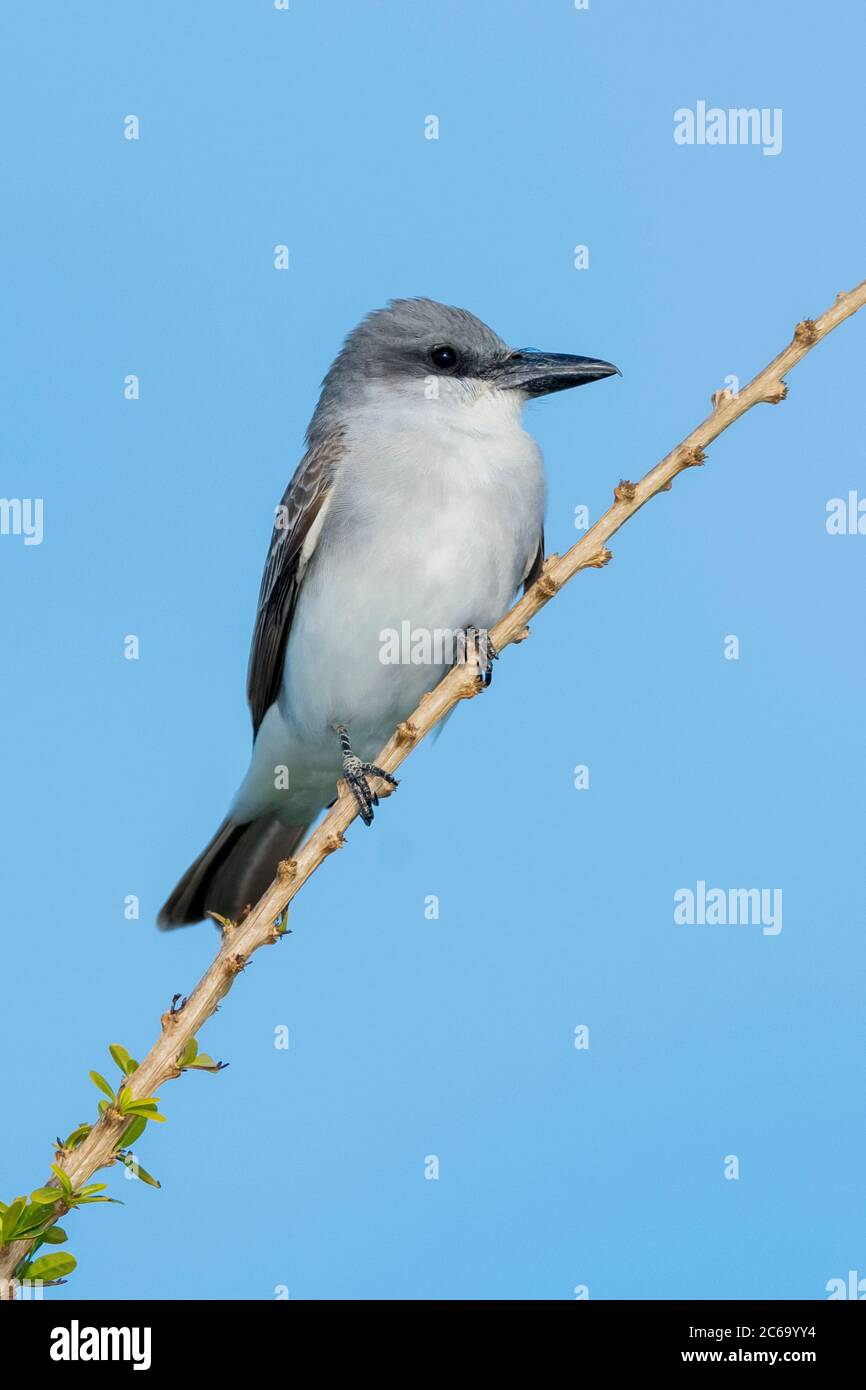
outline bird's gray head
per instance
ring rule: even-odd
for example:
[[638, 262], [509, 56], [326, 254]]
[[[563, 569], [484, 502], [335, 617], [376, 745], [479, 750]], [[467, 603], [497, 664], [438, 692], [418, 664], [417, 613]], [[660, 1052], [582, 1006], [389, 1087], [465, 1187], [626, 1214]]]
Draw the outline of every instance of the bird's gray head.
[[440, 393], [465, 403], [492, 391], [507, 392], [519, 401], [565, 389], [618, 373], [614, 365], [597, 359], [512, 348], [479, 319], [466, 310], [422, 298], [391, 301], [387, 307], [371, 313], [350, 334], [324, 380], [322, 394], [308, 432], [311, 443], [340, 424], [348, 413], [367, 400], [382, 400], [384, 393], [393, 392], [420, 400], [440, 398]]

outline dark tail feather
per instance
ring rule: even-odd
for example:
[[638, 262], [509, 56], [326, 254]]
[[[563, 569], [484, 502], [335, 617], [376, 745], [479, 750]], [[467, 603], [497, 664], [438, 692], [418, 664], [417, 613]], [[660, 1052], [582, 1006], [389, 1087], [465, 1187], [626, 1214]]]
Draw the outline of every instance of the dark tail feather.
[[246, 905], [255, 905], [275, 876], [278, 862], [292, 854], [307, 830], [306, 826], [288, 827], [273, 818], [262, 818], [246, 824], [238, 824], [227, 817], [204, 850], [183, 876], [161, 910], [157, 921], [160, 929], [169, 929], [201, 921], [210, 910], [236, 922]]

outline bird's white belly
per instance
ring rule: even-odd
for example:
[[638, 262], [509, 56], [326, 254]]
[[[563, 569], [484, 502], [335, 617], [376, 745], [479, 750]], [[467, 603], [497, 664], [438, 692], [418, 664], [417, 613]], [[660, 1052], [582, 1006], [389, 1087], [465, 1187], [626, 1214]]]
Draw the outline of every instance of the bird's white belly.
[[456, 654], [450, 637], [469, 626], [489, 628], [503, 615], [536, 555], [543, 522], [544, 482], [540, 451], [520, 426], [516, 408], [501, 393], [458, 417], [438, 415], [432, 402], [428, 428], [420, 430], [416, 399], [406, 419], [383, 419], [381, 410], [357, 421], [329, 499], [318, 538], [304, 572], [287, 645], [282, 688], [259, 728], [250, 767], [231, 811], [239, 821], [267, 813], [278, 815], [288, 825], [305, 823], [333, 798], [342, 767], [335, 723], [347, 724], [355, 754], [372, 761], [395, 728], [439, 681]]
[[469, 626], [490, 627], [503, 615], [535, 555], [543, 521], [544, 485], [539, 449], [510, 412], [500, 428], [486, 432], [436, 429], [430, 433], [387, 431], [388, 448], [382, 449], [382, 431], [353, 440], [302, 585], [288, 644], [279, 712], [306, 742], [335, 749], [334, 723], [348, 724], [355, 752], [372, 759], [395, 727], [440, 679], [454, 657], [453, 634]]

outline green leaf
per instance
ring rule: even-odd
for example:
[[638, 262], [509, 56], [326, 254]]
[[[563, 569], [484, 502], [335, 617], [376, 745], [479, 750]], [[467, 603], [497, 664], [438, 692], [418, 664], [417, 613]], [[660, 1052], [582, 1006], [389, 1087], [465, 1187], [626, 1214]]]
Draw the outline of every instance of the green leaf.
[[178, 1060], [178, 1065], [182, 1068], [191, 1065], [198, 1053], [198, 1045], [195, 1038], [191, 1038], [187, 1042], [184, 1047]]
[[76, 1201], [76, 1205], [82, 1205], [98, 1203], [105, 1203], [124, 1204], [120, 1199], [98, 1195], [100, 1196], [90, 1196], [82, 1197]]
[[51, 1169], [60, 1182], [62, 1190], [64, 1194], [71, 1194], [73, 1189], [71, 1180], [64, 1170], [56, 1163], [51, 1163]]
[[208, 1054], [200, 1053], [195, 1062], [191, 1064], [191, 1069], [199, 1069], [213, 1072], [217, 1072], [222, 1069]]
[[64, 1243], [68, 1238], [66, 1231], [58, 1225], [54, 1225], [47, 1228], [42, 1237], [45, 1243], [55, 1245]]
[[121, 1044], [111, 1044], [109, 1047], [109, 1053], [123, 1075], [128, 1075], [131, 1069], [132, 1058], [126, 1049]]
[[152, 1176], [149, 1172], [136, 1162], [133, 1170], [138, 1178], [147, 1185], [157, 1188], [161, 1188], [161, 1183]]
[[26, 1200], [23, 1196], [14, 1200], [9, 1206], [3, 1217], [4, 1237], [7, 1242], [12, 1239], [16, 1227], [27, 1205]]
[[137, 1116], [132, 1121], [124, 1132], [120, 1142], [120, 1147], [126, 1148], [134, 1144], [145, 1130], [147, 1121], [145, 1117], [141, 1116]]
[[31, 1193], [31, 1201], [36, 1204], [48, 1205], [52, 1205], [58, 1201], [62, 1195], [60, 1188], [42, 1187]]
[[140, 1097], [133, 1097], [128, 1088], [123, 1088], [118, 1098], [118, 1106], [123, 1114], [133, 1113], [142, 1107], [156, 1109], [159, 1098], [150, 1096]]
[[67, 1252], [43, 1255], [25, 1267], [24, 1278], [32, 1281], [39, 1280], [46, 1282], [60, 1279], [71, 1273], [76, 1267], [77, 1263], [76, 1258]]
[[90, 1132], [92, 1127], [88, 1122], [80, 1125], [74, 1130], [70, 1134], [63, 1145], [67, 1150], [71, 1150], [78, 1146], [87, 1136]]
[[[52, 1218], [51, 1211], [44, 1205], [28, 1205], [18, 1221], [14, 1233], [16, 1239], [30, 1238], [44, 1230]], [[60, 1195], [58, 1191], [57, 1195], [58, 1199]]]
[[166, 1117], [159, 1113], [154, 1100], [148, 1098], [141, 1100], [136, 1100], [127, 1103], [124, 1108], [124, 1114], [138, 1117], [159, 1122], [164, 1122]]
[[157, 1188], [161, 1187], [160, 1182], [153, 1177], [138, 1161], [136, 1157], [133, 1153], [129, 1152], [121, 1156], [121, 1160], [130, 1171], [144, 1183]]
[[93, 1183], [79, 1189], [76, 1195], [84, 1196], [92, 1194], [94, 1192], [106, 1190], [107, 1186], [107, 1183]]
[[115, 1093], [107, 1081], [97, 1072], [92, 1069], [89, 1073], [90, 1078], [97, 1087], [113, 1102], [115, 1098]]

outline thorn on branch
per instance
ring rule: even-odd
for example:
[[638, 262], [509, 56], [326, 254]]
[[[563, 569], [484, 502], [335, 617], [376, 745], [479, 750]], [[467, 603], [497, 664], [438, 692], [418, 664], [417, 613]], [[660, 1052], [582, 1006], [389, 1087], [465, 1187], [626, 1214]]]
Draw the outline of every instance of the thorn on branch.
[[797, 324], [795, 329], [794, 340], [801, 345], [811, 347], [817, 341], [818, 337], [815, 322], [810, 319], [805, 319]]
[[779, 380], [770, 384], [761, 399], [764, 403], [776, 404], [780, 403], [786, 399], [788, 392], [787, 384], [783, 380]]
[[523, 643], [530, 635], [530, 629], [528, 625], [515, 635], [516, 636], [512, 639], [514, 644]]
[[637, 491], [635, 483], [625, 480], [620, 480], [620, 482], [614, 489], [614, 497], [617, 502], [629, 502], [634, 500]]
[[557, 592], [560, 586], [549, 574], [543, 573], [535, 583], [534, 587], [537, 592], [547, 599], [552, 598]]
[[328, 855], [343, 847], [345, 843], [344, 837], [341, 831], [335, 831], [327, 837], [323, 845], [323, 854]]
[[176, 1021], [187, 1002], [187, 997], [178, 993], [173, 996], [169, 1010], [161, 1015], [161, 1024], [163, 1031]]
[[712, 393], [710, 398], [713, 409], [717, 410], [726, 403], [734, 399], [734, 393], [728, 388], [723, 388]]
[[684, 449], [681, 454], [682, 467], [690, 467], [702, 465], [705, 461], [706, 456], [704, 450], [699, 446]]
[[412, 743], [417, 739], [418, 731], [416, 726], [411, 721], [407, 720], [400, 723], [395, 732], [396, 741], [400, 744]]
[[277, 878], [280, 883], [284, 885], [290, 883], [297, 877], [298, 871], [297, 861], [293, 859], [280, 860], [277, 869]]
[[242, 972], [246, 967], [248, 963], [248, 958], [239, 953], [227, 957], [225, 961], [225, 967], [229, 975], [233, 977]]
[[613, 554], [605, 547], [601, 547], [594, 557], [587, 561], [586, 567], [601, 568], [605, 567], [613, 558]]

